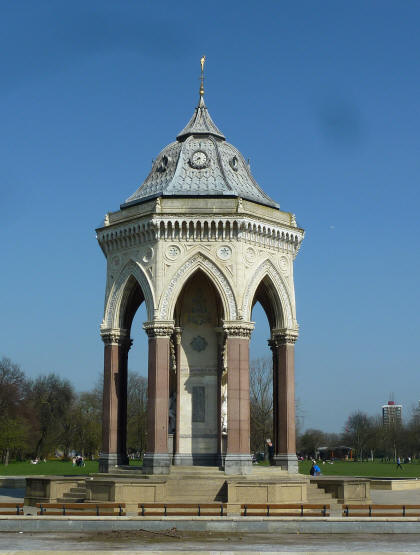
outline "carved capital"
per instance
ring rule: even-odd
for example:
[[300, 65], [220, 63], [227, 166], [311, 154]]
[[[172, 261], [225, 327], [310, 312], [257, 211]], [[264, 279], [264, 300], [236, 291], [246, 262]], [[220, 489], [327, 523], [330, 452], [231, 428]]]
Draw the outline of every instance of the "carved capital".
[[174, 339], [176, 344], [179, 345], [181, 344], [182, 336], [182, 328], [180, 327], [175, 327], [174, 330]]
[[224, 321], [223, 325], [223, 329], [226, 337], [241, 337], [249, 339], [254, 328], [254, 322], [234, 321]]
[[298, 331], [291, 329], [273, 329], [272, 332], [272, 337], [269, 341], [270, 348], [279, 347], [277, 346], [288, 344], [293, 344], [297, 341], [298, 335]]
[[174, 321], [172, 320], [167, 321], [159, 320], [148, 322], [144, 322], [143, 327], [147, 334], [149, 338], [164, 337], [169, 337], [173, 334], [174, 328]]
[[128, 330], [124, 329], [107, 328], [101, 330], [100, 334], [103, 341], [105, 345], [112, 345], [125, 346], [129, 350], [133, 343], [129, 335]]

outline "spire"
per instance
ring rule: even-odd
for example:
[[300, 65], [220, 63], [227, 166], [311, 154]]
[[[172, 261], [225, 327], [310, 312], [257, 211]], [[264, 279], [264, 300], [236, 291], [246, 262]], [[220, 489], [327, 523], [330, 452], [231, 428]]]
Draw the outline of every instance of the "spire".
[[200, 61], [201, 65], [201, 72], [199, 96], [199, 102], [192, 117], [186, 127], [178, 134], [177, 139], [178, 141], [182, 141], [191, 135], [211, 135], [221, 139], [225, 140], [224, 136], [214, 123], [208, 111], [204, 101], [204, 65], [206, 58], [203, 54]]
[[200, 60], [201, 68], [201, 81], [199, 93], [200, 94], [200, 98], [204, 96], [204, 65], [206, 60], [206, 56], [204, 55], [203, 55]]

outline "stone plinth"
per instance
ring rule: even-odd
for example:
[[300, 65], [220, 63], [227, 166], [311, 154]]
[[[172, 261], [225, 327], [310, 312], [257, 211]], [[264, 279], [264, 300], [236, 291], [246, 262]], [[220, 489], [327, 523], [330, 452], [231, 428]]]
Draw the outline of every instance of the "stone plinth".
[[356, 504], [371, 503], [370, 490], [370, 480], [366, 478], [328, 477], [321, 476], [319, 477], [311, 478], [310, 481], [326, 492], [331, 494], [340, 503]]
[[54, 503], [64, 496], [63, 494], [78, 486], [85, 486], [86, 477], [80, 476], [67, 477], [57, 476], [32, 476], [26, 478], [25, 505], [33, 505], [44, 502]]

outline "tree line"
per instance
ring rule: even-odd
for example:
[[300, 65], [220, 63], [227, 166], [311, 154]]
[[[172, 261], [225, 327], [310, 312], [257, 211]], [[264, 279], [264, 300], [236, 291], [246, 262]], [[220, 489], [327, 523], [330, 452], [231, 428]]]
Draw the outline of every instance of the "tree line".
[[320, 448], [327, 448], [328, 453], [340, 446], [351, 447], [353, 460], [373, 460], [377, 458], [396, 461], [397, 457], [416, 459], [420, 457], [420, 413], [414, 409], [411, 416], [406, 423], [395, 422], [385, 425], [381, 416], [370, 416], [361, 411], [356, 411], [349, 416], [341, 433], [326, 433], [317, 429], [309, 429], [299, 436], [298, 451], [305, 456], [316, 457], [319, 453]]
[[[18, 365], [4, 357], [0, 362], [0, 461], [6, 465], [10, 459], [44, 458], [59, 453], [66, 459], [73, 451], [91, 459], [98, 455], [101, 445], [102, 407], [102, 379], [89, 391], [77, 393], [70, 381], [52, 373], [29, 379]], [[297, 401], [297, 452], [303, 456], [316, 457], [321, 446], [331, 450], [340, 445], [352, 448], [354, 458], [362, 459], [378, 457], [394, 459], [398, 456], [417, 458], [420, 454], [420, 414], [416, 411], [405, 425], [383, 426], [381, 417], [371, 417], [359, 411], [350, 415], [341, 434], [331, 434], [313, 428], [299, 434], [302, 419], [300, 405]], [[250, 365], [250, 433], [251, 453], [265, 452], [267, 439], [273, 436], [273, 417], [272, 360], [267, 357], [254, 360]], [[127, 453], [142, 456], [146, 449], [147, 433], [147, 378], [129, 371], [127, 393]]]
[[[77, 393], [70, 381], [52, 373], [32, 379], [28, 378], [18, 365], [4, 357], [0, 361], [0, 461], [7, 465], [10, 459], [23, 460], [30, 458], [42, 459], [58, 453], [67, 459], [75, 451], [85, 457], [92, 458], [96, 457], [101, 447], [102, 393], [102, 383], [101, 379], [90, 391]], [[146, 440], [147, 381], [143, 376], [131, 372], [128, 379], [127, 436], [127, 444], [129, 452], [144, 452]]]
[[[97, 456], [101, 447], [102, 399], [103, 380], [99, 379], [94, 387], [88, 391], [77, 393], [70, 381], [51, 373], [32, 379], [28, 378], [19, 366], [4, 356], [0, 361], [0, 461], [5, 465], [10, 460], [42, 459], [58, 453], [67, 459], [73, 451], [91, 459]], [[267, 438], [272, 438], [272, 366], [269, 358], [252, 361], [250, 370], [251, 446], [252, 452], [264, 451]], [[146, 449], [147, 435], [147, 379], [139, 374], [129, 371], [127, 394], [127, 453], [142, 456]]]

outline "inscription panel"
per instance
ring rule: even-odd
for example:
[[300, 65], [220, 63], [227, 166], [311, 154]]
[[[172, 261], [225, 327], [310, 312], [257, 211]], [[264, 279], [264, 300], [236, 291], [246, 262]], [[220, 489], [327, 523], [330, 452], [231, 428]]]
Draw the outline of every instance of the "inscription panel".
[[192, 422], [205, 423], [205, 386], [192, 386]]

